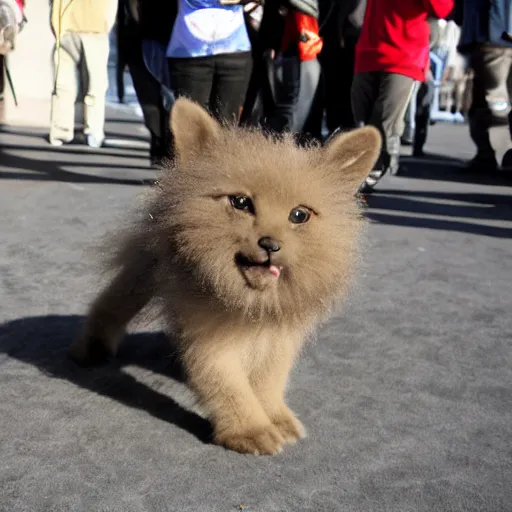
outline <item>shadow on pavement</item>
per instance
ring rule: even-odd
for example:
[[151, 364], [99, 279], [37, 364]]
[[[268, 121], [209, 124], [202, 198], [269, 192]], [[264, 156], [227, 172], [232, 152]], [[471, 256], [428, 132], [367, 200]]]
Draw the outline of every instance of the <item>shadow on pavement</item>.
[[500, 238], [512, 238], [512, 228], [501, 227], [447, 220], [443, 220], [421, 217], [416, 217], [386, 214], [374, 213], [370, 212], [366, 216], [373, 221], [384, 224], [409, 227], [414, 227], [447, 231], [454, 231]]
[[68, 358], [67, 349], [81, 327], [84, 318], [77, 315], [63, 316], [51, 315], [38, 317], [29, 317], [11, 321], [0, 325], [0, 353], [32, 365], [50, 377], [67, 380], [76, 385], [98, 394], [115, 400], [129, 407], [143, 410], [153, 416], [177, 426], [189, 432], [205, 443], [209, 443], [212, 436], [212, 430], [210, 422], [193, 412], [187, 410], [171, 398], [147, 386], [123, 371], [123, 366], [136, 365], [179, 382], [184, 382], [184, 372], [177, 358], [172, 352], [172, 346], [164, 333], [146, 333], [127, 335], [121, 346], [118, 357], [107, 364], [91, 368], [81, 368]]
[[[512, 195], [503, 194], [503, 187], [499, 193], [479, 192], [446, 192], [431, 190], [386, 189], [377, 186], [373, 194], [365, 196], [368, 207], [365, 215], [374, 222], [393, 225], [462, 232], [501, 238], [512, 238], [512, 227], [496, 224], [501, 222], [512, 223]], [[448, 181], [505, 187], [512, 186], [512, 175], [508, 173], [485, 176], [469, 174], [459, 160], [429, 154], [427, 161], [404, 157], [404, 168], [398, 177], [413, 178], [436, 181]]]
[[467, 171], [466, 162], [461, 160], [440, 155], [429, 154], [422, 158], [418, 158], [403, 156], [400, 160], [401, 164], [399, 176], [406, 178], [439, 181], [444, 181], [502, 186], [512, 186], [512, 172], [477, 173]]
[[[24, 151], [50, 153], [69, 155], [90, 155], [113, 158], [146, 158], [147, 151], [145, 148], [112, 146], [106, 145], [100, 149], [92, 149], [85, 145], [72, 144], [66, 145], [56, 148], [48, 144], [44, 146], [22, 144], [24, 145], [8, 144], [3, 143], [0, 148], [0, 151]], [[145, 154], [141, 155], [142, 151]]]
[[[125, 185], [150, 185], [155, 182], [153, 178], [141, 179], [119, 178], [115, 178], [108, 176], [94, 175], [64, 170], [62, 166], [71, 166], [91, 168], [100, 168], [126, 170], [146, 170], [138, 166], [118, 164], [96, 163], [85, 160], [75, 160], [63, 161], [43, 160], [37, 159], [37, 153], [34, 154], [34, 158], [30, 158], [18, 155], [8, 154], [4, 153], [0, 147], [0, 161], [2, 166], [11, 169], [7, 171], [0, 170], [0, 179], [9, 179], [35, 181], [48, 181], [82, 183], [114, 184]], [[25, 149], [25, 146], [20, 146], [20, 151]]]
[[[462, 232], [501, 238], [512, 238], [512, 227], [501, 226], [494, 224], [499, 221], [512, 223], [512, 196], [500, 194], [476, 193], [448, 193], [431, 191], [384, 190], [366, 197], [368, 208], [365, 215], [371, 220], [380, 223], [403, 226]], [[493, 225], [485, 224], [485, 221], [492, 221]], [[481, 222], [466, 222], [465, 219]], [[405, 213], [408, 215], [400, 215], [396, 213]], [[384, 214], [382, 210], [391, 212]], [[439, 218], [441, 216], [447, 219]]]

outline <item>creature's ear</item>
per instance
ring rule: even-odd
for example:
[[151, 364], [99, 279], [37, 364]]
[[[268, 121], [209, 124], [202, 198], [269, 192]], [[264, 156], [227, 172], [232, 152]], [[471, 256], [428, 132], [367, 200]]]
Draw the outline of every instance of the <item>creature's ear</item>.
[[192, 155], [203, 151], [218, 140], [221, 130], [220, 124], [210, 116], [208, 112], [202, 107], [196, 103], [185, 98], [178, 98], [172, 107], [170, 119], [170, 128], [174, 138], [176, 150], [180, 159], [186, 160]]
[[371, 126], [367, 126], [333, 136], [333, 138], [323, 149], [325, 160], [329, 166], [331, 168], [339, 173], [339, 179], [348, 187], [356, 189], [362, 182], [374, 165], [378, 158], [381, 148], [382, 138], [380, 132], [375, 128]]

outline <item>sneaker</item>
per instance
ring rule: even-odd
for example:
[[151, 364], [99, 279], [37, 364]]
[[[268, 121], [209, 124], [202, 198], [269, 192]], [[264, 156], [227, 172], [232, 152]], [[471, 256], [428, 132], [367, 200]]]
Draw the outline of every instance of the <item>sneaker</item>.
[[390, 174], [390, 175], [394, 176], [398, 175], [400, 167], [399, 160], [399, 154], [397, 153], [393, 153], [395, 154], [390, 154], [390, 160], [388, 170]]
[[86, 137], [87, 144], [89, 147], [96, 148], [101, 148], [103, 144], [104, 140], [97, 137], [89, 133]]
[[511, 171], [512, 173], [512, 149], [509, 149], [504, 155], [502, 161], [501, 167], [502, 171], [510, 173]]
[[368, 175], [364, 181], [361, 185], [359, 189], [359, 193], [363, 194], [367, 194], [371, 193], [376, 185], [385, 173], [385, 170], [381, 169], [373, 169]]
[[55, 138], [50, 136], [48, 139], [49, 143], [53, 146], [56, 147], [60, 147], [64, 145], [64, 144], [68, 144], [72, 142], [73, 139], [65, 139]]

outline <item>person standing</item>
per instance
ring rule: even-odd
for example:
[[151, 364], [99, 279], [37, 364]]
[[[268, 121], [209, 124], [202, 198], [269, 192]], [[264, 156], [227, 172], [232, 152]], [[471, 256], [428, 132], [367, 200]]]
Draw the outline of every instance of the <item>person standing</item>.
[[3, 101], [6, 83], [5, 76], [7, 72], [6, 61], [6, 56], [14, 49], [18, 34], [22, 29], [26, 20], [24, 16], [24, 0], [0, 0], [0, 101]]
[[478, 0], [464, 0], [462, 11], [463, 17], [459, 51], [469, 56], [470, 66], [474, 72], [472, 88], [472, 102], [468, 113], [470, 134], [477, 150], [475, 157], [469, 163], [469, 171], [488, 173], [496, 172], [499, 167], [490, 138], [490, 127], [500, 125], [507, 125], [507, 118], [512, 135], [511, 110], [511, 99], [507, 84], [512, 65], [512, 0], [492, 0], [485, 2]]
[[367, 0], [344, 0], [335, 3], [325, 0], [321, 4], [320, 12], [324, 11], [320, 23], [324, 40], [324, 44], [320, 58], [325, 86], [324, 104], [326, 123], [329, 135], [339, 128], [346, 130], [354, 128], [354, 120], [351, 101], [351, 89], [354, 75], [355, 53], [356, 45], [362, 28]]
[[[164, 165], [169, 155], [169, 111], [172, 104], [172, 96], [166, 50], [177, 9], [176, 3], [168, 0], [121, 0], [118, 11], [117, 21], [118, 51], [120, 74], [127, 65], [131, 76], [138, 101], [142, 109], [145, 125], [150, 134], [149, 156], [152, 167], [159, 168]], [[119, 84], [118, 91], [123, 86]]]
[[101, 147], [104, 141], [105, 103], [108, 81], [109, 34], [114, 24], [118, 5], [116, 0], [53, 0], [51, 15], [51, 27], [57, 42], [54, 53], [55, 69], [55, 83], [52, 98], [49, 142], [56, 147], [74, 140], [74, 106], [80, 89], [84, 94], [84, 131], [89, 147]]
[[5, 56], [14, 48], [16, 39], [18, 34], [22, 29], [25, 20], [24, 13], [24, 0], [0, 0], [0, 55]]
[[167, 49], [170, 76], [173, 92], [176, 97], [186, 96], [205, 107], [218, 119], [224, 122], [236, 122], [239, 118], [246, 94], [252, 66], [251, 45], [246, 27], [243, 6], [238, 0], [178, 0], [178, 11]]
[[355, 74], [351, 94], [355, 125], [372, 124], [380, 130], [383, 138], [383, 145], [379, 160], [361, 186], [360, 193], [370, 193], [382, 176], [389, 170], [393, 175], [398, 171], [400, 144], [400, 139], [404, 129], [404, 115], [416, 82], [425, 82], [429, 59], [429, 16], [444, 18], [449, 15], [454, 6], [454, 0], [368, 0], [362, 30], [356, 47]]

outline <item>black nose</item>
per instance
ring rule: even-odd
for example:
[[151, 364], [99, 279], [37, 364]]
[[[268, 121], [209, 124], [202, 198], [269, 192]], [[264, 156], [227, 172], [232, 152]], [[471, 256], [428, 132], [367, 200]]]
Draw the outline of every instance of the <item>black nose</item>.
[[273, 239], [269, 237], [263, 237], [259, 239], [258, 244], [261, 248], [265, 249], [268, 252], [276, 252], [280, 250], [280, 246], [278, 242]]

